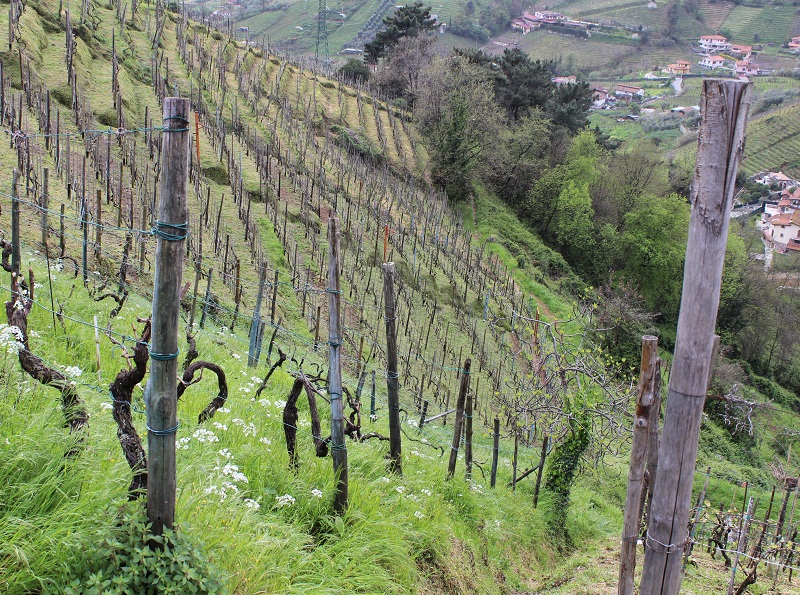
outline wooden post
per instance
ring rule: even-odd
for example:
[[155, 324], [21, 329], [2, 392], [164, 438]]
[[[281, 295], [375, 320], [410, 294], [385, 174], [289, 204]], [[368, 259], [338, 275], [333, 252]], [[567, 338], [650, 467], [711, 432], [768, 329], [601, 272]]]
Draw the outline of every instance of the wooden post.
[[88, 215], [87, 206], [85, 198], [81, 198], [81, 226], [83, 231], [82, 254], [82, 273], [84, 286], [88, 286]]
[[473, 396], [471, 392], [468, 392], [465, 407], [464, 417], [465, 427], [465, 440], [464, 444], [465, 462], [465, 479], [470, 481], [472, 474], [472, 463], [473, 457], [472, 446], [472, 435], [473, 429], [472, 425], [473, 407]]
[[271, 312], [270, 317], [270, 322], [274, 324], [275, 322], [276, 309], [278, 286], [279, 276], [279, 272], [277, 269], [275, 272], [273, 289], [272, 296]]
[[421, 432], [423, 428], [426, 421], [427, 413], [428, 408], [429, 404], [427, 400], [424, 400], [422, 407], [420, 420], [418, 426], [418, 430]]
[[636, 410], [634, 419], [631, 452], [620, 559], [618, 590], [619, 595], [634, 595], [634, 574], [636, 559], [636, 547], [639, 531], [640, 516], [639, 511], [640, 499], [643, 482], [645, 462], [648, 444], [648, 431], [651, 406], [653, 402], [654, 384], [658, 362], [658, 338], [653, 336], [643, 336], [642, 341], [640, 373], [637, 393]]
[[41, 228], [42, 244], [46, 254], [48, 253], [48, 249], [47, 242], [49, 235], [48, 210], [49, 208], [49, 168], [45, 167], [43, 170], [43, 183], [41, 199], [41, 205], [42, 209], [41, 218]]
[[447, 478], [449, 479], [453, 477], [455, 470], [460, 442], [462, 425], [464, 420], [464, 412], [469, 384], [471, 361], [468, 357], [465, 361], [459, 389], [459, 393], [456, 404], [456, 408], [454, 424], [454, 431], [449, 460]]
[[372, 370], [371, 377], [371, 385], [370, 408], [370, 421], [372, 422], [376, 421], [377, 417], [376, 410], [376, 374], [375, 370]]
[[537, 508], [545, 462], [548, 452], [550, 437], [548, 434], [544, 434], [537, 472], [536, 482], [535, 484], [533, 502], [533, 507]]
[[203, 330], [208, 311], [208, 307], [210, 299], [213, 273], [213, 268], [209, 268], [207, 279], [207, 288], [205, 294], [202, 311], [200, 323], [200, 328]]
[[96, 194], [96, 202], [95, 227], [96, 225], [95, 233], [95, 258], [99, 257], [101, 253], [102, 237], [102, 201], [101, 190], [97, 189]]
[[20, 272], [21, 262], [20, 237], [20, 214], [19, 189], [18, 191], [20, 172], [14, 168], [12, 175], [12, 253], [11, 257], [12, 277], [12, 290], [13, 292]]
[[342, 342], [340, 323], [340, 223], [338, 218], [330, 217], [328, 223], [329, 265], [329, 282], [328, 286], [329, 306], [329, 390], [331, 413], [331, 448], [334, 474], [338, 483], [333, 508], [340, 513], [346, 510], [348, 503], [348, 465], [346, 445], [344, 441], [342, 387], [340, 350]]
[[727, 590], [727, 595], [733, 595], [734, 591], [736, 573], [740, 556], [746, 551], [747, 534], [753, 514], [754, 502], [754, 498], [751, 497], [743, 521], [742, 529], [740, 533], [735, 556], [733, 561], [730, 581]]
[[493, 440], [492, 463], [490, 485], [492, 488], [496, 486], [497, 471], [499, 452], [500, 424], [499, 417], [495, 417], [493, 424]]
[[711, 467], [708, 467], [706, 472], [703, 486], [701, 491], [698, 496], [697, 503], [695, 509], [695, 514], [689, 528], [689, 543], [685, 550], [683, 562], [683, 569], [684, 571], [693, 551], [695, 531], [703, 510], [705, 497], [710, 477]]
[[645, 547], [645, 559], [640, 589], [649, 595], [678, 595], [682, 581], [681, 565], [688, 521], [702, 412], [706, 396], [730, 214], [738, 163], [741, 157], [751, 84], [739, 81], [706, 79], [701, 104], [702, 120], [698, 142], [697, 163], [690, 201], [692, 206], [685, 264], [683, 287], [676, 342], [651, 512]]
[[257, 354], [259, 341], [258, 340], [261, 328], [261, 306], [266, 278], [266, 270], [262, 263], [258, 292], [251, 325], [248, 358], [248, 367], [255, 367], [258, 361]]
[[177, 385], [178, 325], [180, 316], [180, 289], [182, 282], [183, 256], [183, 244], [188, 228], [187, 192], [190, 136], [188, 130], [189, 99], [169, 97], [164, 99], [161, 159], [161, 182], [158, 195], [160, 199], [157, 224], [157, 237], [152, 315], [152, 336], [150, 349], [151, 371], [145, 393], [147, 412], [149, 473], [147, 505], [152, 534], [160, 535], [165, 527], [172, 528], [174, 521], [176, 489], [176, 463], [175, 436], [178, 427], [177, 412]]
[[393, 261], [382, 265], [384, 283], [383, 288], [387, 354], [387, 376], [388, 412], [390, 439], [390, 470], [402, 476], [401, 447], [401, 432], [399, 410], [399, 388], [396, 322], [396, 310], [394, 284], [395, 266]]
[[651, 412], [648, 435], [648, 448], [646, 470], [648, 481], [646, 493], [643, 492], [642, 499], [640, 506], [646, 526], [649, 521], [653, 490], [658, 464], [658, 453], [660, 441], [659, 429], [661, 408], [661, 387], [662, 383], [661, 370], [661, 364], [660, 361], [656, 371], [656, 376], [654, 382], [653, 402], [651, 406]]

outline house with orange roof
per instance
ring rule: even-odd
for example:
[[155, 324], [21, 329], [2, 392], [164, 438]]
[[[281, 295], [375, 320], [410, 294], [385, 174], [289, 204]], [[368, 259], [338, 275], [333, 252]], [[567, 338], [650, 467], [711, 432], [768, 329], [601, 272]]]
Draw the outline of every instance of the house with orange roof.
[[752, 46], [739, 44], [731, 44], [729, 52], [731, 55], [739, 57], [744, 60], [748, 60], [752, 52]]
[[714, 69], [724, 66], [724, 57], [717, 55], [706, 57], [699, 61], [699, 64], [705, 68]]
[[640, 99], [644, 97], [644, 89], [640, 87], [632, 85], [622, 84], [617, 84], [614, 91], [615, 95], [619, 96], [625, 99], [630, 100], [636, 98]]
[[753, 76], [758, 75], [760, 71], [758, 65], [748, 60], [737, 60], [735, 63], [735, 74], [739, 76]]
[[793, 50], [796, 51], [800, 51], [800, 36], [795, 36], [797, 37], [792, 37], [790, 41], [788, 43], [788, 47]]
[[800, 210], [796, 210], [771, 217], [768, 221], [770, 228], [768, 232], [772, 241], [778, 249], [800, 250]]
[[702, 50], [707, 53], [711, 54], [713, 53], [729, 51], [731, 49], [731, 45], [725, 37], [720, 35], [706, 35], [700, 37], [699, 44]]
[[690, 73], [691, 65], [689, 61], [683, 60], [677, 60], [676, 63], [668, 65], [667, 70], [670, 73], [679, 76], [685, 75]]

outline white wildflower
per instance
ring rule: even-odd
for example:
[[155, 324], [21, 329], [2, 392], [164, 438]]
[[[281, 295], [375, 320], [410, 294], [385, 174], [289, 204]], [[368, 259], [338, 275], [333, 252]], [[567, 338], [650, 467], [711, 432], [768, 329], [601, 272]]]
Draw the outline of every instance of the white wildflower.
[[190, 437], [185, 437], [178, 439], [176, 443], [176, 448], [179, 449], [188, 450], [191, 439]]
[[387, 477], [383, 476], [385, 477], [381, 477], [381, 481], [385, 483], [389, 483], [391, 480]]
[[248, 498], [243, 500], [246, 506], [247, 506], [253, 510], [256, 511], [260, 508], [260, 504], [256, 501]]
[[216, 421], [212, 423], [212, 424], [214, 428], [223, 431], [227, 431], [229, 427], [225, 424]]
[[239, 354], [235, 353], [231, 353], [231, 356], [235, 359], [241, 359], [241, 356]]
[[113, 408], [113, 406], [109, 403], [103, 402], [105, 403], [101, 403], [100, 407], [104, 410], [109, 410]]
[[294, 497], [288, 494], [281, 496], [276, 496], [276, 506], [280, 508], [280, 507], [293, 506], [296, 501]]
[[419, 519], [421, 519], [426, 515], [420, 511], [415, 511], [414, 516]]
[[219, 413], [230, 413], [230, 408], [221, 408], [216, 411]]
[[240, 387], [240, 391], [244, 393], [250, 393], [251, 391], [251, 389], [247, 387]]
[[257, 402], [264, 407], [267, 407], [271, 405], [271, 403], [269, 400], [265, 399], [261, 399]]
[[322, 498], [323, 494], [321, 490], [314, 488], [316, 489], [312, 489], [311, 494], [313, 497], [318, 498]]
[[270, 445], [272, 444], [271, 440], [265, 437], [261, 437], [259, 440], [259, 442], [266, 445]]
[[405, 487], [401, 485], [400, 485], [395, 488], [395, 490], [399, 493], [404, 493], [405, 489]]
[[430, 497], [432, 494], [431, 490], [425, 489], [424, 488], [419, 491], [426, 496]]
[[229, 449], [225, 448], [224, 448], [219, 451], [220, 455], [227, 459], [229, 459], [233, 456]]
[[417, 420], [412, 419], [408, 419], [406, 424], [413, 428], [417, 428], [419, 424]]
[[64, 368], [65, 374], [70, 377], [76, 378], [81, 376], [82, 371], [79, 367], [75, 366], [68, 366]]
[[218, 437], [211, 431], [202, 428], [198, 428], [193, 434], [192, 437], [196, 439], [200, 442], [208, 442], [210, 443], [219, 441]]

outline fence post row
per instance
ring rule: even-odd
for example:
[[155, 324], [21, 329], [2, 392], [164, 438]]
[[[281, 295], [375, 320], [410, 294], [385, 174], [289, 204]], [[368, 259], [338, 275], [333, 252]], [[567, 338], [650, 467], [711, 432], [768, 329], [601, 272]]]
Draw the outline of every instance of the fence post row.
[[702, 118], [698, 141], [696, 172], [690, 200], [691, 212], [676, 344], [671, 372], [667, 404], [649, 524], [645, 542], [645, 559], [640, 589], [649, 595], [678, 595], [682, 579], [681, 565], [689, 516], [702, 410], [704, 405], [710, 368], [730, 214], [738, 164], [742, 153], [749, 100], [752, 84], [740, 81], [707, 79], [703, 81]]
[[164, 99], [161, 162], [160, 202], [155, 227], [157, 238], [155, 262], [154, 293], [152, 307], [152, 336], [150, 348], [151, 371], [145, 392], [147, 414], [149, 473], [147, 508], [153, 534], [160, 535], [165, 527], [172, 529], [174, 522], [176, 487], [176, 466], [175, 435], [179, 425], [177, 417], [177, 384], [178, 330], [180, 307], [180, 290], [183, 266], [183, 243], [188, 233], [187, 187], [189, 175], [189, 99], [169, 97]]

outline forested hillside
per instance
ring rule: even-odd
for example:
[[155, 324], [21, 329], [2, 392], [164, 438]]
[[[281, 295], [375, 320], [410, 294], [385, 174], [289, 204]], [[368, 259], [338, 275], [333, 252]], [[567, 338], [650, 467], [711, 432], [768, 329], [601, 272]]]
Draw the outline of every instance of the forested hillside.
[[[641, 333], [656, 330], [668, 351], [677, 310], [688, 207], [657, 154], [646, 146], [615, 149], [601, 133], [587, 130], [587, 86], [556, 87], [549, 65], [509, 51], [497, 63], [478, 51], [433, 58], [424, 33], [390, 40], [382, 86], [369, 87], [346, 69], [336, 74], [292, 62], [165, 4], [12, 2], [0, 20], [10, 35], [0, 58], [0, 112], [7, 142], [0, 146], [3, 268], [8, 281], [0, 422], [0, 590], [7, 593], [64, 592], [499, 593], [595, 589], [563, 578], [579, 559], [618, 539]], [[712, 467], [708, 493], [714, 507], [735, 497], [742, 480], [764, 501], [796, 468], [797, 351], [791, 288], [763, 280], [746, 263], [744, 241], [732, 237], [721, 328], [726, 355], [711, 390], [723, 400], [707, 410], [700, 467]], [[166, 234], [157, 220], [165, 131], [190, 137], [189, 221], [165, 237], [184, 242], [178, 389], [176, 533], [166, 533], [167, 548], [149, 547], [142, 504], [147, 477], [146, 385], [156, 245]], [[347, 436], [344, 446], [330, 442], [329, 348], [341, 348]], [[350, 500], [345, 512], [333, 510], [337, 484], [327, 454], [346, 447], [349, 456]], [[329, 287], [331, 218], [341, 225], [341, 287]], [[166, 97], [188, 97], [193, 114], [186, 122], [161, 119]], [[387, 465], [392, 416], [402, 419], [402, 468]], [[715, 571], [686, 578], [698, 592], [715, 592], [727, 574]], [[382, 262], [394, 261], [396, 310], [387, 312]], [[330, 334], [328, 307], [332, 293], [341, 300], [341, 336]], [[397, 370], [388, 370], [387, 326], [397, 331]], [[613, 586], [616, 570], [600, 564], [589, 579]], [[386, 386], [400, 384], [395, 407]], [[452, 425], [465, 422], [463, 444]]]

